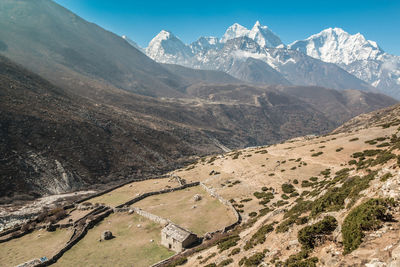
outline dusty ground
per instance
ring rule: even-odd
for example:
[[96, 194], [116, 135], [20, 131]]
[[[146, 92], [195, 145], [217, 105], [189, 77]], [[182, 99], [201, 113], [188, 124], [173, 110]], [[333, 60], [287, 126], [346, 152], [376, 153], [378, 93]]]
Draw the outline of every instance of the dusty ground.
[[[220, 229], [236, 221], [234, 215], [228, 208], [215, 198], [210, 196], [204, 189], [199, 186], [165, 194], [152, 196], [132, 205], [149, 212], [168, 219], [201, 236], [208, 232], [212, 232]], [[196, 194], [200, 195], [202, 199], [198, 201], [194, 201], [194, 197]]]

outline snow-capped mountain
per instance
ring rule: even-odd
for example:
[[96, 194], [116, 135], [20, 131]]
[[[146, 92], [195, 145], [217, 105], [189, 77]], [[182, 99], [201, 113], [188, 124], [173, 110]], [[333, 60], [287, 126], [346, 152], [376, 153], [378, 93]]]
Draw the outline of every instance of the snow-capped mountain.
[[250, 30], [245, 27], [241, 25], [236, 23], [229, 27], [221, 39], [221, 43], [225, 43], [229, 40], [241, 37], [247, 37], [253, 40], [257, 43], [262, 47], [276, 47], [283, 44], [279, 37], [272, 32], [267, 26], [262, 26], [258, 20], [254, 25], [252, 29]]
[[221, 38], [213, 37], [201, 37], [190, 45], [186, 45], [170, 32], [162, 31], [152, 40], [146, 50], [146, 54], [157, 62], [175, 64], [198, 69], [221, 70], [241, 80], [256, 83], [279, 84], [314, 85], [338, 89], [348, 89], [371, 90], [375, 87], [391, 96], [400, 97], [400, 75], [398, 71], [400, 63], [399, 57], [388, 55], [374, 42], [367, 40], [360, 34], [351, 35], [338, 28], [328, 29], [305, 40], [294, 42], [286, 47], [281, 41], [267, 26], [263, 26], [257, 21], [251, 29], [236, 23], [229, 27]]
[[146, 55], [156, 61], [161, 63], [165, 63], [185, 65], [190, 65], [192, 61], [193, 54], [189, 46], [186, 45], [179, 39], [169, 31], [162, 30], [159, 34], [152, 39], [146, 49]]
[[352, 35], [339, 28], [329, 28], [304, 40], [295, 42], [289, 45], [288, 48], [296, 50], [315, 58], [319, 59], [325, 62], [334, 63], [360, 79], [368, 83], [377, 88], [381, 91], [396, 98], [400, 98], [400, 57], [388, 54], [381, 49], [376, 42], [368, 40], [360, 33]]

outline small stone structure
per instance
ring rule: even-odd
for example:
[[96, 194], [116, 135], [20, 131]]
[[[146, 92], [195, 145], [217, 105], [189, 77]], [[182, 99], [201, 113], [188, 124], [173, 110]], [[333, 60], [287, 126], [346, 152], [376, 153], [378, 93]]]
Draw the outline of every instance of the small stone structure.
[[162, 229], [161, 234], [161, 244], [170, 249], [178, 253], [183, 251], [186, 248], [190, 247], [190, 245], [194, 244], [198, 239], [197, 235], [183, 228], [182, 228], [175, 224], [171, 223], [170, 223]]

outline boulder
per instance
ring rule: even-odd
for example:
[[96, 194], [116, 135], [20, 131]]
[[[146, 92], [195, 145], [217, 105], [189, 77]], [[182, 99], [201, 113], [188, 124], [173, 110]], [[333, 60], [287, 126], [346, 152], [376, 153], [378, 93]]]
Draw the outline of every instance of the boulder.
[[202, 199], [201, 195], [197, 194], [196, 195], [195, 194], [193, 198], [194, 200], [195, 201], [200, 201]]
[[112, 232], [108, 230], [106, 231], [104, 231], [101, 236], [101, 239], [104, 240], [109, 240], [113, 238]]

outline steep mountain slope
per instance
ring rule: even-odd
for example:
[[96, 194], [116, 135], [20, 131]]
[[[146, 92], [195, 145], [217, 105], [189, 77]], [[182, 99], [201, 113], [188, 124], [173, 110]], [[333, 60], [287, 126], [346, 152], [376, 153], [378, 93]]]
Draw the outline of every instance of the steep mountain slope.
[[136, 49], [122, 38], [82, 19], [69, 11], [50, 0], [22, 1], [5, 0], [0, 2], [0, 21], [1, 33], [0, 37], [1, 49], [0, 53], [14, 61], [25, 66], [30, 70], [41, 75], [57, 85], [73, 89], [80, 94], [93, 95], [93, 91], [112, 86], [146, 95], [178, 96], [182, 94], [174, 88], [180, 87], [180, 78], [169, 72]]
[[[1, 91], [0, 105], [1, 175], [0, 195], [11, 197], [29, 192], [35, 196], [42, 194], [52, 194], [85, 188], [93, 184], [114, 182], [145, 175], [153, 175], [172, 168], [188, 160], [194, 155], [201, 155], [221, 151], [220, 144], [232, 148], [277, 142], [299, 135], [325, 132], [339, 125], [334, 121], [330, 121], [324, 114], [305, 102], [273, 89], [269, 90], [243, 87], [246, 97], [242, 97], [240, 91], [237, 98], [232, 90], [237, 85], [223, 85], [228, 91], [226, 99], [220, 99], [219, 95], [223, 94], [222, 85], [204, 85], [206, 97], [201, 94], [192, 94], [193, 87], [186, 90], [198, 99], [162, 100], [137, 95], [121, 90], [110, 90], [104, 97], [103, 102], [94, 101], [71, 94], [1, 57], [0, 63]], [[211, 90], [215, 91], [216, 98], [212, 100], [210, 96]]]
[[231, 25], [220, 40], [214, 37], [202, 38], [190, 45], [186, 45], [170, 33], [162, 32], [151, 41], [146, 51], [147, 55], [158, 62], [177, 64], [193, 68], [216, 70], [223, 71], [239, 79], [253, 83], [276, 84], [316, 85], [336, 89], [348, 89], [373, 90], [373, 86], [355, 77], [336, 65], [322, 62], [295, 50], [287, 49], [276, 35], [271, 32], [266, 26], [261, 26], [258, 21], [251, 30], [237, 24]]
[[400, 147], [399, 116], [400, 106], [393, 107], [354, 119], [364, 122], [364, 128], [354, 127], [348, 124], [346, 129], [322, 136], [297, 138], [277, 145], [249, 148], [202, 159], [184, 169], [177, 170], [171, 173], [191, 182], [200, 180], [217, 194], [230, 202], [242, 216], [243, 222], [233, 230], [213, 237], [205, 241], [202, 245], [179, 255], [163, 266], [186, 257], [185, 266], [223, 266], [227, 264], [234, 266], [359, 266], [400, 266], [400, 226], [399, 169]]
[[163, 64], [163, 67], [173, 73], [182, 77], [186, 81], [188, 85], [201, 82], [210, 83], [245, 83], [237, 79], [226, 73], [221, 71], [207, 70], [193, 69], [181, 66], [182, 65], [167, 64]]
[[299, 51], [310, 56], [321, 60], [325, 62], [334, 63], [360, 79], [376, 87], [382, 92], [395, 97], [399, 98], [400, 92], [400, 57], [385, 53], [374, 41], [366, 40], [364, 36], [359, 33], [352, 35], [339, 28], [329, 28], [304, 40], [294, 42], [287, 47]]

